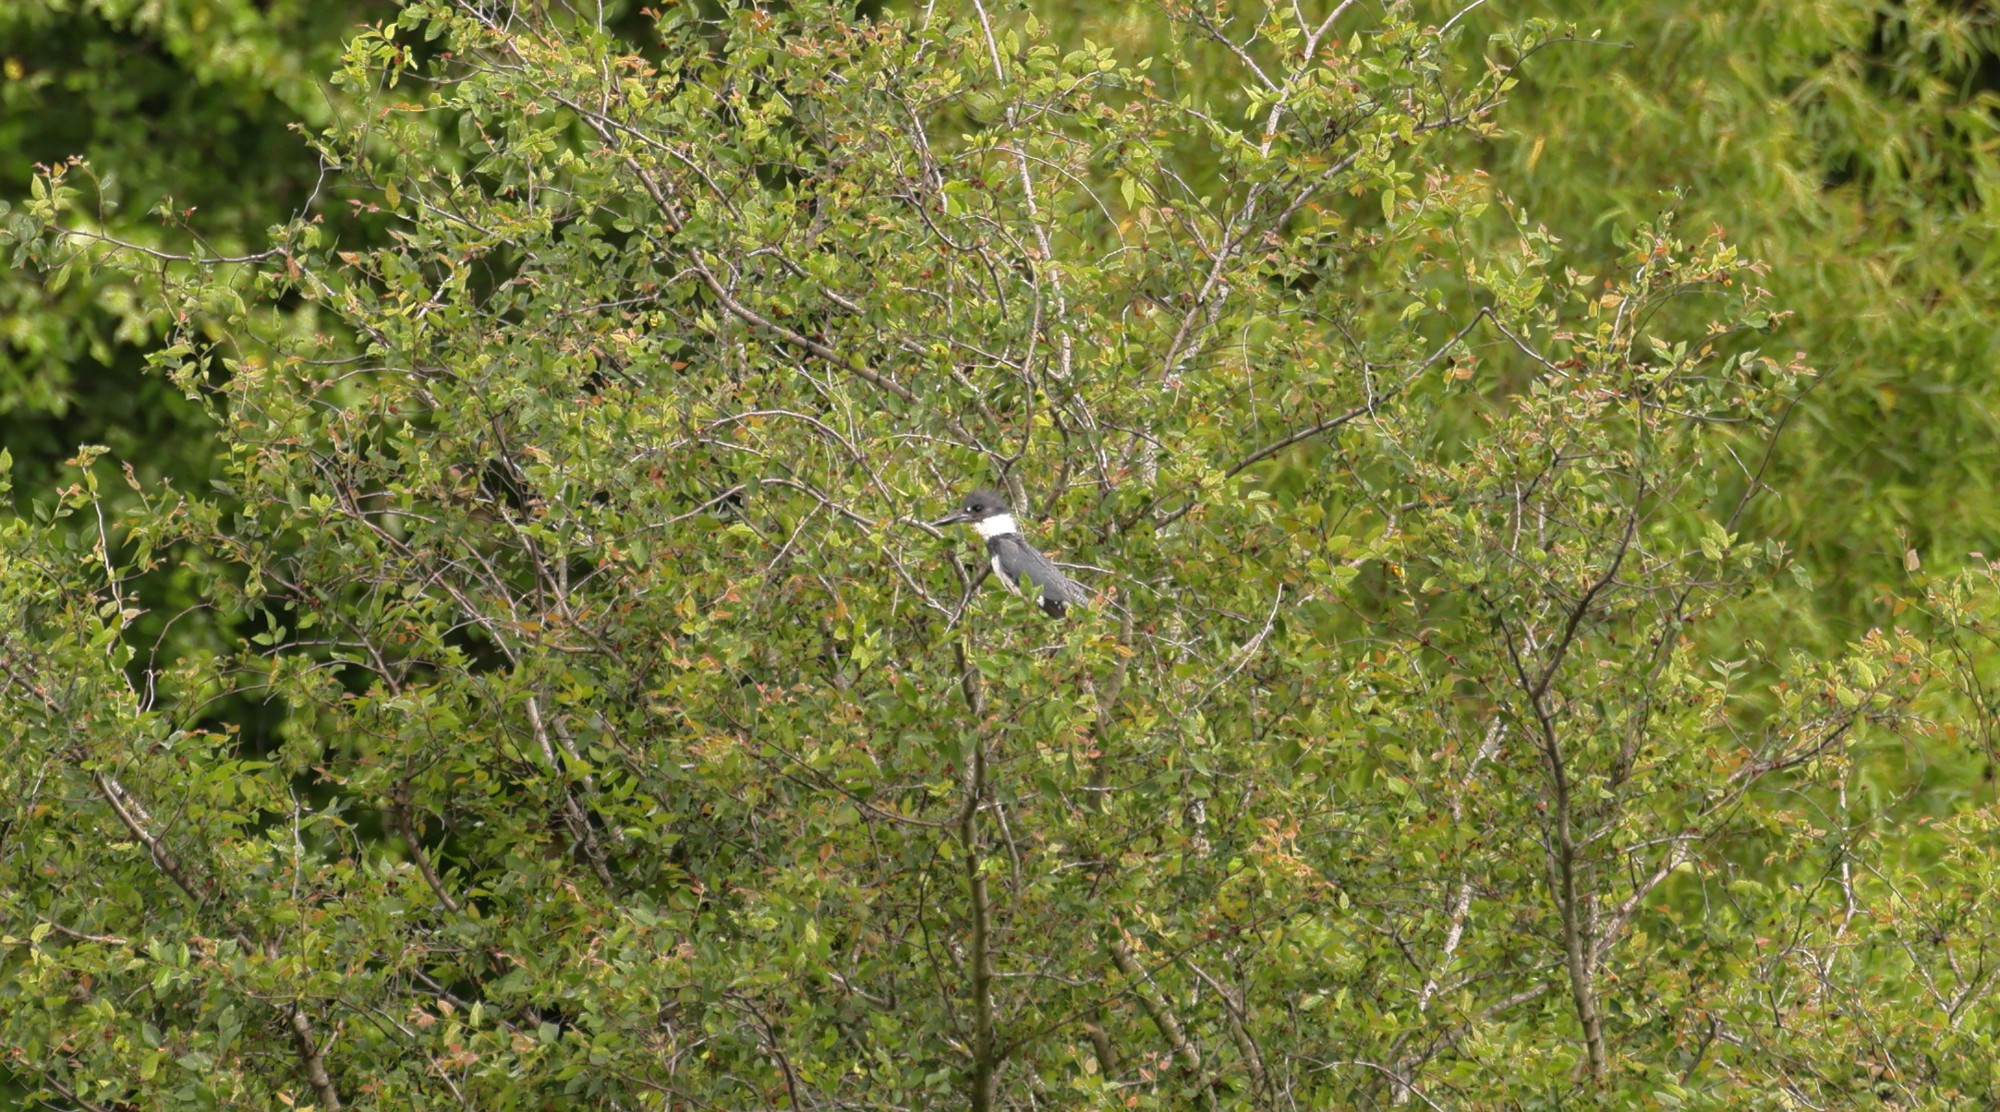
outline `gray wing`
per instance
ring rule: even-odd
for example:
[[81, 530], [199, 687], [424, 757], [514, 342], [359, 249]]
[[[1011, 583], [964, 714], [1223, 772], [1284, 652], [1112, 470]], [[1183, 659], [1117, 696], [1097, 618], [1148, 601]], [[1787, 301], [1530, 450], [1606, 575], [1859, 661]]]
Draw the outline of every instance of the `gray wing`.
[[995, 572], [1011, 590], [1021, 594], [1029, 587], [1043, 609], [1052, 616], [1062, 617], [1068, 605], [1087, 605], [1089, 596], [1082, 587], [1066, 576], [1052, 563], [1018, 536], [1010, 534], [988, 539], [987, 544]]

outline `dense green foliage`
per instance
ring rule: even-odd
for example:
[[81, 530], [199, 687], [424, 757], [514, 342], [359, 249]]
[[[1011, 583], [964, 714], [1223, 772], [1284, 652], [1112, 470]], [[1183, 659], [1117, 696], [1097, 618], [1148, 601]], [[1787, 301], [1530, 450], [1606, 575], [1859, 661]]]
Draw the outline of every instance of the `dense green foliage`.
[[[161, 212], [184, 213], [209, 250], [231, 254], [261, 241], [267, 228], [308, 206], [320, 173], [296, 126], [327, 123], [331, 107], [323, 86], [347, 32], [359, 20], [393, 14], [393, 4], [344, 2], [40, 0], [0, 7], [0, 199], [15, 205], [28, 194], [35, 167], [88, 156], [95, 185], [88, 224], [95, 230], [147, 248], [185, 250], [191, 243]], [[168, 385], [145, 372], [144, 357], [165, 330], [158, 303], [125, 275], [104, 271], [73, 273], [59, 284], [32, 270], [10, 267], [0, 274], [0, 436], [38, 489], [54, 480], [54, 466], [83, 443], [104, 443], [148, 474], [205, 475], [210, 457], [205, 428]]]
[[1827, 589], [1795, 601], [1832, 631], [1858, 632], [1889, 614], [1874, 602], [1875, 585], [1893, 577], [1908, 547], [1957, 567], [1966, 551], [1992, 550], [2000, 525], [2000, 434], [2000, 334], [1992, 325], [2000, 296], [2000, 22], [1989, 4], [1944, 0], [1757, 0], [1732, 4], [1537, 4], [1559, 18], [1577, 19], [1623, 46], [1547, 52], [1537, 59], [1509, 110], [1519, 127], [1485, 162], [1510, 195], [1588, 257], [1602, 256], [1623, 229], [1653, 217], [1666, 190], [1678, 190], [1689, 226], [1719, 225], [1745, 252], [1770, 264], [1769, 288], [1790, 316], [1783, 342], [1808, 354], [1824, 374], [1773, 461], [1771, 480], [1781, 495], [1755, 510], [1759, 528], [1793, 544]]
[[[225, 189], [169, 156], [148, 171], [239, 199], [222, 235], [178, 205], [144, 237], [107, 219], [107, 167], [49, 162], [6, 217], [0, 247], [25, 268], [5, 296], [39, 306], [11, 350], [15, 409], [89, 405], [86, 382], [33, 370], [111, 356], [89, 330], [118, 312], [191, 441], [119, 467], [136, 439], [84, 450], [0, 525], [0, 1070], [52, 1107], [1571, 1107], [1585, 1101], [1703, 1107], [1986, 1106], [1998, 1097], [1990, 567], [1963, 552], [1986, 507], [1897, 536], [1946, 504], [1936, 461], [1982, 413], [1921, 384], [1985, 391], [1977, 317], [1992, 199], [1990, 28], [1948, 7], [1772, 6], [1766, 56], [1713, 55], [1743, 23], [1573, 28], [1480, 9], [1151, 7], [1106, 16], [1096, 40], [969, 0], [862, 20], [840, 5], [666, 7], [657, 22], [423, 0], [351, 40], [309, 124], [311, 198]], [[995, 485], [1100, 601], [1053, 623], [983, 578], [984, 554], [926, 525], [970, 485]], [[1893, 499], [1885, 493], [1873, 417], [1918, 421]], [[204, 58], [193, 23], [82, 4]], [[1665, 109], [1681, 79], [1709, 87], [1703, 132]], [[1909, 125], [1899, 145], [1857, 139], [1879, 117]], [[1893, 573], [1844, 563], [1894, 544]]]

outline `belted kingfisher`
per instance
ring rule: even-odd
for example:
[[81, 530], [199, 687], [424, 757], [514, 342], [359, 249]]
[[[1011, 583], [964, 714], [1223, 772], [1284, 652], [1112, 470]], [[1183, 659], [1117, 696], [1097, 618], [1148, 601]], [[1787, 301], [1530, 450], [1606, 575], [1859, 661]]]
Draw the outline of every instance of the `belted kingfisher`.
[[1024, 594], [1024, 587], [1035, 592], [1036, 601], [1050, 617], [1063, 617], [1068, 605], [1087, 605], [1090, 597], [1081, 586], [1070, 579], [1020, 536], [1008, 506], [1002, 496], [989, 490], [977, 490], [966, 496], [961, 509], [934, 523], [934, 528], [955, 524], [971, 524], [985, 541], [994, 574], [1015, 594]]

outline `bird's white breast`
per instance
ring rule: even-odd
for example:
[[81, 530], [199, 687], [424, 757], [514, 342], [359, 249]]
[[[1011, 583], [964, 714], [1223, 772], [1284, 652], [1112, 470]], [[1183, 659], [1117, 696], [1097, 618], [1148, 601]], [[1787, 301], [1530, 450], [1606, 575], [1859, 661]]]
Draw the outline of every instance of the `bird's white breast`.
[[998, 536], [1016, 533], [1017, 529], [1014, 520], [1010, 514], [999, 514], [974, 522], [974, 527], [981, 537], [988, 539]]

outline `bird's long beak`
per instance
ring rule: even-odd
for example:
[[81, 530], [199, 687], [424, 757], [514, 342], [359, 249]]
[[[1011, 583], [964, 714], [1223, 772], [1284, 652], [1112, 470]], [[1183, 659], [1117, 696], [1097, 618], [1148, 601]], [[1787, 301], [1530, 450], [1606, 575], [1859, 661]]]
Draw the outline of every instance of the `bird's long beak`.
[[972, 520], [970, 516], [963, 511], [959, 511], [930, 524], [935, 528], [941, 528], [949, 525], [966, 523]]

